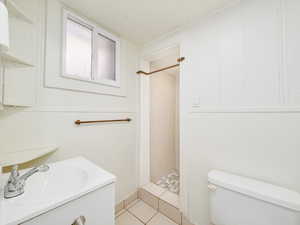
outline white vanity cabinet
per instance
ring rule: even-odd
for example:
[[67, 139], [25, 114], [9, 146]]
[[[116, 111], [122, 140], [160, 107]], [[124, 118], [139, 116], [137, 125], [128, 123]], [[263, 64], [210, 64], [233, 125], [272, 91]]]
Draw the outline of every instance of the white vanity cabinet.
[[28, 221], [20, 224], [23, 225], [71, 225], [81, 216], [85, 217], [86, 222], [81, 225], [114, 225], [114, 192], [115, 190], [114, 183], [112, 183], [92, 192], [85, 195], [78, 199], [74, 200], [36, 217]]
[[[85, 223], [80, 223], [77, 225], [114, 225], [115, 186], [116, 178], [114, 175], [104, 170], [95, 164], [80, 156], [78, 157], [48, 164], [49, 170], [38, 173], [26, 180], [23, 194], [17, 197], [8, 199], [2, 198], [2, 211], [0, 208], [0, 214], [3, 214], [0, 218], [1, 225], [73, 225], [76, 220], [81, 217], [85, 217]], [[9, 174], [4, 174], [0, 179], [7, 181]], [[25, 174], [30, 169], [20, 170], [20, 174]], [[0, 189], [3, 189], [3, 185]]]

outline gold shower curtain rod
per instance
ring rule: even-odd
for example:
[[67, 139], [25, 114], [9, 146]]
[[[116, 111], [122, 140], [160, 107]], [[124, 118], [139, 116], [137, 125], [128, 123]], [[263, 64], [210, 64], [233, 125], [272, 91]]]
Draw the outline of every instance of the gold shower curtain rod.
[[162, 68], [148, 73], [143, 71], [137, 71], [137, 74], [151, 75], [152, 74], [164, 71], [172, 68], [179, 67], [181, 62], [185, 60], [185, 57], [180, 57], [182, 58], [178, 58], [177, 61], [178, 63], [177, 64]]

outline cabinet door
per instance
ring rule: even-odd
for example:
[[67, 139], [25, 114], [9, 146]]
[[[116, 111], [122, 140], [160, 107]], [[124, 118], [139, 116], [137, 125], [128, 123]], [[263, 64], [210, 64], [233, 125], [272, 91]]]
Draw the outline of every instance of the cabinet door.
[[76, 219], [83, 215], [86, 221], [84, 225], [114, 225], [114, 183], [103, 188], [90, 193], [84, 196], [79, 199], [72, 201], [51, 211], [45, 213], [33, 219], [21, 224], [22, 225], [72, 225]]
[[35, 68], [27, 67], [29, 68], [6, 67], [4, 71], [4, 79], [3, 102], [4, 105], [25, 106], [33, 106], [35, 102], [35, 76], [36, 78], [35, 72]]

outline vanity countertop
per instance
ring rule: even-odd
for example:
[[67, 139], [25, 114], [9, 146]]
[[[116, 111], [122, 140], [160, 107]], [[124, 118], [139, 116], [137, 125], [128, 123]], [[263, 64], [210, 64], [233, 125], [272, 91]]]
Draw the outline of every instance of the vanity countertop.
[[[1, 190], [0, 213], [0, 225], [17, 225], [31, 219], [55, 208], [75, 199], [77, 199], [88, 193], [115, 182], [117, 177], [109, 173], [82, 157], [78, 157], [50, 164], [49, 165], [50, 169], [47, 172], [35, 174], [26, 181], [25, 192], [24, 194], [14, 198], [8, 199], [3, 199], [3, 186]], [[2, 184], [8, 179], [8, 174], [6, 174], [1, 176]], [[19, 172], [22, 174], [27, 171], [25, 170]]]

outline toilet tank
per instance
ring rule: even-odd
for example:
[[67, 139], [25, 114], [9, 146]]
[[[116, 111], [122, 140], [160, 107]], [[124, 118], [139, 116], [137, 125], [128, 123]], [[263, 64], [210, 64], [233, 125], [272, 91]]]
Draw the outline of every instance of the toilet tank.
[[210, 191], [209, 195], [211, 223], [215, 225], [300, 225], [300, 194], [297, 192], [263, 182], [215, 170], [208, 173], [208, 179], [209, 183], [208, 187]]

